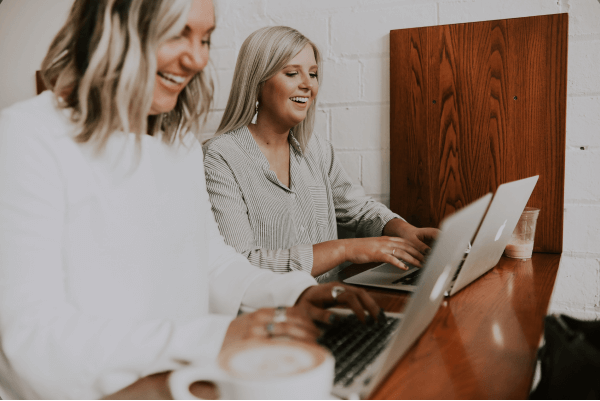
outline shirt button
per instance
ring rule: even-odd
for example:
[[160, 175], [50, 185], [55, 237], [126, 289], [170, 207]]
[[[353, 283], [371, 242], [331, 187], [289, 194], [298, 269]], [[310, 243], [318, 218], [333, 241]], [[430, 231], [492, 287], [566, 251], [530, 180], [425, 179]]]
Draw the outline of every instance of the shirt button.
[[304, 226], [300, 226], [300, 231], [303, 232], [304, 232], [305, 228]]
[[294, 199], [296, 198], [296, 194], [295, 193], [291, 193], [290, 196], [293, 200]]

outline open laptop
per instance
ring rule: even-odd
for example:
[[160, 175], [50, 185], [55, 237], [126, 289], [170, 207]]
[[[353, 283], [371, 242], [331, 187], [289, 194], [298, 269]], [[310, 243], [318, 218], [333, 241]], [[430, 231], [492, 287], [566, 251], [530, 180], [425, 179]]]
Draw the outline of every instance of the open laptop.
[[[334, 396], [348, 399], [368, 397], [373, 390], [387, 375], [400, 359], [431, 323], [444, 297], [444, 293], [462, 258], [464, 249], [474, 234], [490, 202], [492, 195], [488, 194], [448, 217], [440, 224], [441, 231], [426, 262], [422, 277], [414, 293], [408, 302], [404, 314], [388, 313], [379, 323], [370, 325], [354, 324], [360, 330], [372, 330], [364, 339], [348, 334], [351, 328], [333, 325], [327, 329], [318, 342], [331, 350], [336, 360], [336, 375], [333, 391]], [[339, 320], [357, 319], [349, 310], [336, 310], [337, 313], [351, 315]], [[376, 334], [376, 328], [382, 328], [380, 332]]]
[[[503, 184], [499, 186], [479, 229], [472, 245], [466, 248], [462, 263], [446, 289], [448, 297], [453, 295], [494, 267], [499, 261], [506, 246], [537, 182], [539, 175]], [[416, 284], [425, 271], [409, 264], [409, 271], [403, 271], [392, 265], [386, 263], [343, 281], [347, 283], [407, 291], [416, 291]]]

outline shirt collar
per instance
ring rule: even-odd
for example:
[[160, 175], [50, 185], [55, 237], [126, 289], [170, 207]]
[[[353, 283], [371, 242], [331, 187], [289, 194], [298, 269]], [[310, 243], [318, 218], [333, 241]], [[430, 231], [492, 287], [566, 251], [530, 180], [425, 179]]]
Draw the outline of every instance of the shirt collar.
[[288, 138], [289, 142], [296, 153], [301, 157], [303, 157], [303, 152], [299, 142], [298, 141], [295, 137], [292, 130], [290, 130], [289, 136]]

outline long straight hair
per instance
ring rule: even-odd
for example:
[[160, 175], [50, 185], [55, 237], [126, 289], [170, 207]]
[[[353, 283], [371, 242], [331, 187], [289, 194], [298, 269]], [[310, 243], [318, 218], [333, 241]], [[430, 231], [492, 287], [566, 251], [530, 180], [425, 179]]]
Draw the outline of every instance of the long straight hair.
[[[279, 72], [286, 64], [309, 44], [313, 49], [319, 72], [321, 72], [321, 56], [316, 45], [295, 29], [284, 26], [273, 26], [259, 29], [251, 34], [242, 45], [237, 59], [232, 86], [226, 107], [216, 135], [222, 134], [250, 124], [255, 113], [255, 106], [265, 82]], [[308, 109], [306, 118], [292, 129], [295, 136], [304, 152], [313, 132], [316, 110], [316, 100]], [[317, 78], [320, 85], [320, 73]]]
[[152, 103], [157, 65], [156, 54], [159, 44], [179, 34], [185, 26], [191, 5], [191, 0], [75, 0], [67, 20], [54, 39], [42, 64], [42, 74], [45, 84], [58, 98], [60, 107], [72, 109], [71, 117], [80, 130], [74, 140], [78, 142], [97, 141], [99, 151], [103, 149], [110, 135], [115, 131], [134, 132], [139, 142], [143, 134], [153, 135], [162, 129], [164, 142], [172, 143], [179, 133], [199, 130], [203, 114], [205, 119], [213, 97], [213, 82], [204, 72], [197, 73], [180, 94], [174, 109], [168, 113], [148, 116]]

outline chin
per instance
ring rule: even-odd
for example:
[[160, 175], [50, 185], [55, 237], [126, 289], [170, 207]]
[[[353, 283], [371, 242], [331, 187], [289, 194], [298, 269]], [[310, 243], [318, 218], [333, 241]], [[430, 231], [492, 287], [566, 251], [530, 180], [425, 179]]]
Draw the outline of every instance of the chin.
[[153, 115], [165, 113], [168, 113], [174, 109], [177, 101], [177, 99], [173, 100], [175, 101], [169, 101], [153, 102], [149, 114]]

